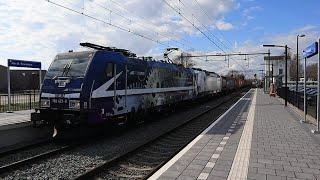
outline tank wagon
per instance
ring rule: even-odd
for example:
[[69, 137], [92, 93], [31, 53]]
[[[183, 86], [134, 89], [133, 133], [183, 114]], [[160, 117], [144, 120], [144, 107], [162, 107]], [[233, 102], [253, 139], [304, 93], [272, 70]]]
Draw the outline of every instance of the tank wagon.
[[134, 54], [127, 50], [101, 46], [89, 43], [80, 43], [81, 46], [92, 48], [92, 51], [74, 52], [63, 53], [56, 56], [49, 68], [42, 85], [40, 97], [40, 107], [35, 112], [31, 114], [31, 120], [36, 124], [42, 124], [54, 126], [58, 128], [80, 124], [99, 124], [107, 122], [126, 122], [130, 119], [136, 120], [148, 111], [160, 110], [169, 106], [188, 100], [192, 100], [201, 96], [212, 95], [222, 92], [222, 91], [235, 88], [235, 83], [213, 72], [210, 72], [199, 69], [186, 68], [180, 65], [175, 64], [163, 61], [156, 61], [145, 58], [139, 58]]
[[221, 79], [219, 75], [213, 72], [211, 72], [200, 69], [193, 68], [194, 72], [195, 70], [196, 88], [196, 93], [197, 97], [202, 96], [214, 95], [221, 92], [222, 90], [222, 88]]

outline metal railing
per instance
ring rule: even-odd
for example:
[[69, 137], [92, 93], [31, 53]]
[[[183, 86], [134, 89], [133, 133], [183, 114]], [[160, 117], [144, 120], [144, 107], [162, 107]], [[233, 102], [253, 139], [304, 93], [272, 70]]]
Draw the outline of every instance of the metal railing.
[[25, 110], [34, 109], [38, 107], [39, 107], [39, 93], [37, 92], [22, 92], [18, 93], [12, 93], [11, 96], [11, 106], [9, 110], [8, 99], [8, 95], [6, 94], [0, 94], [0, 112], [13, 111]]
[[[287, 93], [288, 101], [288, 102], [303, 111], [304, 109], [304, 93], [302, 92], [298, 92], [297, 97], [295, 91], [288, 90], [288, 95]], [[317, 118], [317, 97], [318, 96], [314, 95], [307, 94], [307, 104], [306, 108], [307, 114], [315, 118]], [[277, 89], [277, 95], [284, 99], [285, 97], [285, 88], [284, 87]]]

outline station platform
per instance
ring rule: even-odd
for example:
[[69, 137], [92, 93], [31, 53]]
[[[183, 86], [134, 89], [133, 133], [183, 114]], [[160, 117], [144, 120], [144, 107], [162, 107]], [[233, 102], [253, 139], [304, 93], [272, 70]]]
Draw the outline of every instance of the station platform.
[[30, 117], [31, 112], [34, 112], [34, 110], [24, 110], [22, 111], [13, 111], [12, 113], [8, 113], [4, 112], [5, 113], [0, 113], [0, 130], [5, 130], [14, 128], [27, 126], [30, 125], [31, 122]]
[[280, 99], [268, 96], [260, 89], [252, 89], [196, 138], [154, 174], [148, 179], [179, 179], [183, 180], [194, 179], [209, 180], [220, 179], [270, 179], [274, 180], [279, 179], [320, 179], [320, 146], [319, 135], [311, 133], [310, 129], [315, 127], [299, 123], [300, 117], [292, 111], [289, 107], [285, 107]]

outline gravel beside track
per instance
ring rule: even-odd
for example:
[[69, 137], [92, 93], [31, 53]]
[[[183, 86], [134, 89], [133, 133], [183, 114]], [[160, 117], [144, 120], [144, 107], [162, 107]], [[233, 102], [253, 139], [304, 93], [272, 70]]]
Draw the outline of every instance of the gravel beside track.
[[[84, 146], [80, 146], [72, 150], [35, 163], [26, 165], [14, 171], [3, 174], [0, 174], [0, 178], [9, 179], [67, 179], [74, 178], [97, 166], [102, 164], [116, 157], [122, 156], [128, 152], [128, 150], [137, 148], [161, 135], [166, 133], [185, 122], [186, 120], [216, 104], [223, 102], [227, 98], [226, 96], [191, 108], [187, 108], [180, 112], [172, 114], [157, 121], [150, 123], [143, 124], [142, 126], [131, 129], [120, 134], [114, 137], [107, 137], [94, 144]], [[211, 117], [217, 116], [217, 114], [211, 114]], [[168, 142], [164, 141], [162, 143], [166, 144]], [[145, 168], [149, 168], [147, 165]]]
[[15, 150], [15, 152], [8, 154], [10, 153], [6, 153], [6, 154], [2, 156], [0, 154], [0, 167], [5, 165], [9, 164], [29, 158], [33, 156], [41, 154], [51, 150], [60, 148], [62, 146], [57, 144], [48, 142], [49, 143], [42, 143], [38, 145], [34, 145], [31, 147], [21, 150]]

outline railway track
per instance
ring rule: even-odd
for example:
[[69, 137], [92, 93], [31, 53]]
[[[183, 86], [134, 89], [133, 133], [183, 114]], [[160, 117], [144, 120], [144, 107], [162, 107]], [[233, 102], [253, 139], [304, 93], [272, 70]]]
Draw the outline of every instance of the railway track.
[[75, 179], [79, 180], [84, 179], [146, 179], [152, 175], [156, 171], [189, 143], [201, 132], [213, 122], [212, 118], [204, 117], [207, 113], [213, 113], [209, 115], [220, 116], [227, 108], [233, 104], [239, 95], [239, 93], [234, 93], [231, 97], [227, 97], [226, 99], [212, 107], [211, 107], [200, 113], [193, 116], [181, 125], [166, 133], [161, 135], [137, 148], [128, 151], [123, 154], [106, 161], [92, 169], [77, 177]]
[[34, 148], [35, 147], [47, 144], [51, 140], [47, 139], [40, 139], [42, 140], [34, 141], [31, 143], [27, 142], [21, 143], [17, 145], [16, 145], [13, 147], [9, 147], [9, 148], [5, 150], [0, 152], [0, 158], [1, 158], [10, 154], [15, 154], [15, 153], [23, 151]]
[[[124, 147], [122, 151], [117, 151], [115, 157], [107, 156], [98, 151], [104, 146], [109, 147], [105, 145], [98, 145], [101, 139], [103, 144], [103, 138], [95, 138], [95, 142], [89, 141], [82, 141], [69, 146], [54, 148], [38, 154], [9, 163], [4, 164], [0, 153], [0, 177], [7, 179], [14, 177], [36, 178], [34, 179], [48, 178], [47, 174], [53, 174], [52, 178], [57, 177], [64, 179], [76, 177], [76, 179], [91, 179], [95, 178], [110, 179], [126, 179], [130, 178], [137, 179], [143, 179], [148, 177], [170, 159], [212, 122], [213, 117], [218, 117], [218, 115], [226, 110], [239, 93], [235, 93], [217, 99], [214, 103], [208, 106], [204, 106], [200, 113], [193, 115], [192, 117], [182, 121], [173, 127], [166, 130], [160, 131], [163, 133], [154, 133], [153, 137], [149, 139], [147, 143], [143, 142], [136, 146], [130, 145], [128, 149]], [[203, 120], [193, 121], [200, 118], [206, 114], [210, 114], [211, 119], [205, 118]], [[175, 126], [180, 126], [175, 128], [171, 130]], [[21, 153], [18, 150], [16, 154]], [[75, 172], [71, 169], [77, 169]], [[184, 117], [190, 117], [189, 115]], [[82, 172], [83, 174], [79, 176]]]
[[[92, 136], [87, 136], [84, 140], [80, 141], [80, 139], [71, 139], [76, 142], [71, 143], [68, 141], [64, 142], [64, 140], [58, 140], [50, 138], [40, 140], [36, 142], [23, 145], [20, 146], [0, 153], [0, 174], [1, 174], [16, 170], [25, 165], [31, 165], [42, 160], [49, 158], [56, 155], [62, 154], [75, 148], [82, 146], [87, 146], [94, 143], [90, 138]], [[104, 136], [97, 136], [95, 141], [99, 141]]]
[[[45, 141], [28, 145], [23, 147], [8, 151], [0, 154], [0, 160], [2, 163], [0, 165], [0, 174], [3, 173], [14, 170], [18, 168], [27, 164], [32, 164], [43, 159], [50, 157], [68, 150], [72, 148], [74, 146], [72, 145], [63, 145], [55, 144], [51, 141], [47, 140], [49, 141]], [[8, 161], [10, 158], [10, 162], [5, 163], [2, 161]], [[17, 159], [15, 160], [11, 161], [13, 160], [11, 159]], [[21, 154], [25, 154], [26, 155], [21, 155]]]

